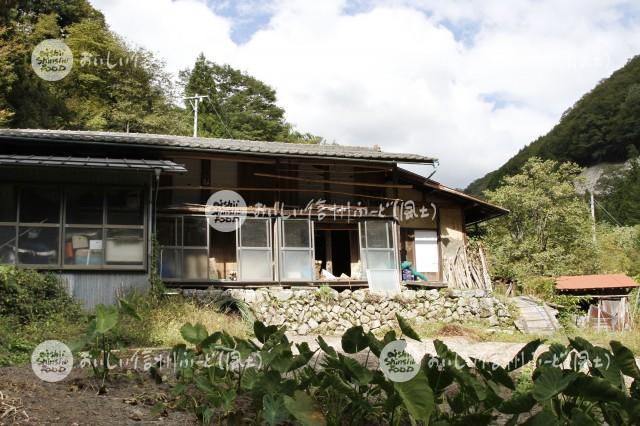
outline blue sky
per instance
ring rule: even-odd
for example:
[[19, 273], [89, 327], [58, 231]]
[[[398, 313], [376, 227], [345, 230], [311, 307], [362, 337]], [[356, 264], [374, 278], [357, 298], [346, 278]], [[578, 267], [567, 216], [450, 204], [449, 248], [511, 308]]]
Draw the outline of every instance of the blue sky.
[[254, 75], [276, 89], [279, 103], [287, 112], [287, 119], [299, 129], [323, 136], [330, 142], [369, 146], [378, 145], [387, 151], [414, 152], [439, 158], [441, 165], [435, 177], [449, 185], [461, 187], [499, 166], [527, 144], [550, 130], [567, 108], [640, 51], [640, 2], [628, 0], [266, 0], [90, 0], [104, 15], [110, 26], [132, 43], [149, 49], [165, 60], [169, 71], [174, 73], [191, 66], [201, 51], [211, 60], [230, 65]]

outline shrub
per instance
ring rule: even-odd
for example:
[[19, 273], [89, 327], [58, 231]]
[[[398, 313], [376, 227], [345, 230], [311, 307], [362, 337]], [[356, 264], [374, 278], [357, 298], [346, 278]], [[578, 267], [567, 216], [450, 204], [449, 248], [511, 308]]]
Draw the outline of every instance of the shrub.
[[11, 266], [0, 266], [0, 316], [15, 319], [21, 324], [26, 324], [40, 320], [45, 320], [51, 316], [60, 315], [68, 319], [78, 319], [82, 313], [79, 305], [65, 290], [58, 276], [51, 273], [39, 273], [35, 270], [18, 268]]

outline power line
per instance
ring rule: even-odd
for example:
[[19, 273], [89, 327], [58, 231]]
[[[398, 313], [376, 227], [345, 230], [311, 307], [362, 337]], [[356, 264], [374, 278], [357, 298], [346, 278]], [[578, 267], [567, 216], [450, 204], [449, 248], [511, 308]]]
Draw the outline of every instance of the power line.
[[619, 221], [610, 213], [596, 200], [594, 199], [596, 205], [603, 211], [619, 226], [623, 226], [621, 222]]
[[234, 139], [229, 129], [221, 116], [218, 111], [213, 102], [210, 98], [208, 98], [209, 102], [211, 105], [216, 115], [220, 121], [230, 139]]

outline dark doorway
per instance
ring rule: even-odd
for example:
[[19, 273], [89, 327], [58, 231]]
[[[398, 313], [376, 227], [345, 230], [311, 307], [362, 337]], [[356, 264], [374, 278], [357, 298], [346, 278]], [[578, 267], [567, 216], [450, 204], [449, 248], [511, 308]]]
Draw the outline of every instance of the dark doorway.
[[351, 260], [349, 231], [331, 231], [331, 247], [333, 270], [333, 274], [338, 277], [343, 273], [348, 276], [351, 276]]
[[352, 260], [351, 245], [350, 230], [340, 230], [322, 229], [315, 231], [315, 259], [322, 262], [320, 267], [327, 270], [337, 277], [343, 274], [351, 277], [351, 264]]

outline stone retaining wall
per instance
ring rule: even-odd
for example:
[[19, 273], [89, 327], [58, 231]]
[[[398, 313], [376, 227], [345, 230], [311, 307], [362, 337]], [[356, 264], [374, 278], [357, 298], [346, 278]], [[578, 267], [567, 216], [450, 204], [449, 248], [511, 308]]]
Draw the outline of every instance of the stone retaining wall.
[[385, 328], [396, 327], [395, 312], [417, 324], [429, 321], [448, 322], [462, 322], [472, 320], [486, 320], [490, 326], [512, 325], [512, 319], [506, 306], [484, 290], [403, 290], [401, 294], [390, 298], [377, 295], [363, 289], [354, 291], [346, 290], [339, 292], [328, 287], [319, 289], [293, 289], [269, 288], [254, 290], [235, 289], [227, 290], [184, 290], [184, 295], [205, 301], [214, 299], [220, 295], [229, 295], [246, 302], [255, 313], [256, 317], [267, 324], [286, 325], [288, 330], [297, 334], [341, 334], [347, 329], [355, 325], [362, 325], [365, 331], [380, 331]]

